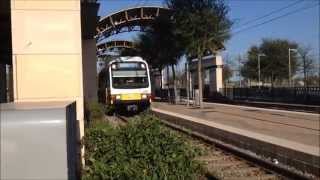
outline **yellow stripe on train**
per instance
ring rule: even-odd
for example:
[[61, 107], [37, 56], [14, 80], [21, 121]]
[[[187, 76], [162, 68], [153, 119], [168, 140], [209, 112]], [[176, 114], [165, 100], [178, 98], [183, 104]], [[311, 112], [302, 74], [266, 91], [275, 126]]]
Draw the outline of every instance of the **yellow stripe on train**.
[[141, 94], [139, 93], [132, 93], [128, 94], [121, 94], [121, 100], [141, 100]]

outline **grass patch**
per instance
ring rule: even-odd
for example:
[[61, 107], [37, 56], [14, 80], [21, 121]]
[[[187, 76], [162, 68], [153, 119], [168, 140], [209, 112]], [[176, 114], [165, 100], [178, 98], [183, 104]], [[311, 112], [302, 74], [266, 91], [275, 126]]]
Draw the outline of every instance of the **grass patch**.
[[85, 139], [86, 153], [85, 155], [86, 165], [83, 176], [83, 180], [100, 179], [178, 179], [197, 179], [202, 173], [202, 167], [200, 163], [193, 159], [201, 154], [200, 149], [192, 147], [184, 137], [162, 125], [160, 121], [155, 117], [149, 114], [145, 114], [133, 118], [126, 126], [114, 127], [106, 123], [97, 123], [93, 126], [87, 129], [85, 133]]

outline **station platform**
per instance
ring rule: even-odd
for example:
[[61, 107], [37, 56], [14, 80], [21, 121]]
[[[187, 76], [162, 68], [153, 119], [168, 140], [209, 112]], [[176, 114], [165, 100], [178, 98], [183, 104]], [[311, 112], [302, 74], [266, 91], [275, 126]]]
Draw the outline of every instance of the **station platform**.
[[[164, 102], [152, 102], [152, 111], [164, 115], [172, 117], [176, 117], [175, 122], [184, 121], [189, 121], [188, 129], [193, 126], [189, 122], [196, 122], [199, 130], [205, 132], [205, 134], [212, 134], [216, 136], [220, 136], [220, 140], [224, 141], [228, 141], [227, 143], [241, 144], [245, 148], [257, 154], [261, 154], [266, 157], [277, 158], [286, 163], [291, 159], [295, 159], [295, 162], [289, 163], [294, 165], [301, 161], [305, 167], [296, 167], [299, 169], [310, 169], [311, 166], [315, 165], [314, 171], [319, 170], [320, 162], [320, 115], [316, 113], [295, 112], [291, 111], [269, 109], [244, 106], [222, 104], [216, 103], [204, 103], [204, 108], [202, 109], [195, 107], [183, 105], [175, 105]], [[206, 127], [213, 127], [211, 129]]]

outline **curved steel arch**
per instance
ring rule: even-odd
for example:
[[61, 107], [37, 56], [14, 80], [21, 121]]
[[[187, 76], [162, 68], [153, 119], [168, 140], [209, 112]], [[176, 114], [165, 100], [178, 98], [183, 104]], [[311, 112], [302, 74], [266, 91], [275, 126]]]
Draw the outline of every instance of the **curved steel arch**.
[[113, 41], [108, 41], [104, 43], [97, 45], [97, 55], [100, 56], [106, 52], [109, 51], [111, 52], [116, 49], [134, 49], [135, 47], [133, 42], [132, 41], [120, 40], [111, 40]]
[[97, 48], [98, 50], [103, 49], [120, 48], [134, 48], [134, 43], [130, 41], [120, 40], [111, 40], [113, 41], [108, 41], [104, 43], [97, 45]]
[[106, 38], [115, 34], [117, 34], [123, 32], [138, 31], [134, 28], [139, 27], [141, 28], [137, 30], [139, 31], [144, 31], [145, 27], [150, 26], [156, 17], [161, 16], [170, 16], [170, 9], [162, 7], [148, 6], [140, 6], [142, 7], [137, 7], [126, 9], [120, 11], [104, 17], [99, 21], [97, 28], [97, 36], [95, 37], [99, 38], [103, 36]]

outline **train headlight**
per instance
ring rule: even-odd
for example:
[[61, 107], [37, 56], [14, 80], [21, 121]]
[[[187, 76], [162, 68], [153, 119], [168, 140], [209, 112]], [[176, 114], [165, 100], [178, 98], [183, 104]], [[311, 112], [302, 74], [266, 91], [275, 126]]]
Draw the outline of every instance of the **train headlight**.
[[120, 95], [116, 95], [116, 99], [118, 100], [122, 98], [121, 97]]
[[145, 64], [141, 63], [141, 68], [144, 69], [146, 68]]
[[111, 68], [112, 66], [112, 69], [116, 69], [117, 65], [116, 67], [116, 64], [112, 64]]
[[142, 94], [141, 98], [142, 96], [142, 99], [147, 99], [147, 95], [146, 94]]

